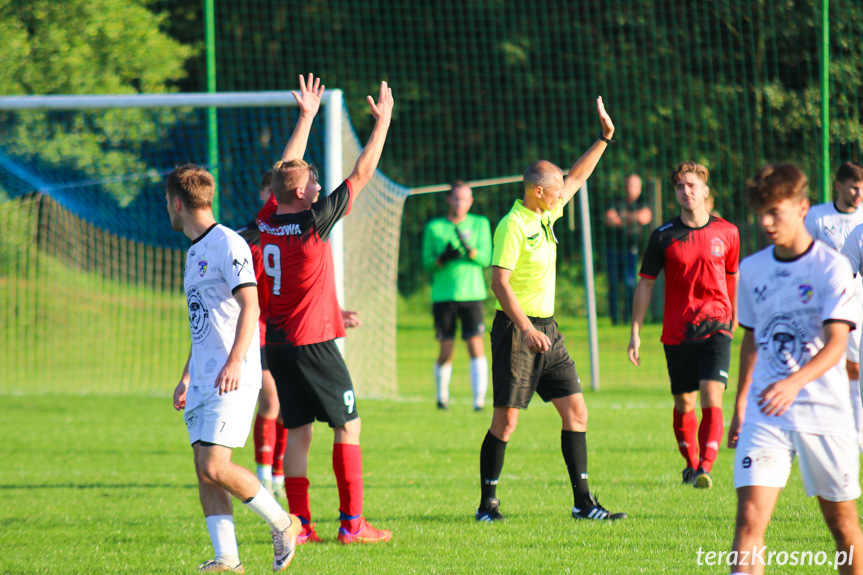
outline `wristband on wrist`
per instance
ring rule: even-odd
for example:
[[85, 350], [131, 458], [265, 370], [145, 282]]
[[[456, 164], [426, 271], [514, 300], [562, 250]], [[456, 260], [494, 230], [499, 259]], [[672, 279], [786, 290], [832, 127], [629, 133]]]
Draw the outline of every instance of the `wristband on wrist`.
[[616, 143], [616, 140], [610, 138], [606, 138], [602, 133], [603, 132], [599, 132], [597, 136], [597, 139], [602, 141], [608, 144], [612, 144]]
[[532, 326], [523, 332], [523, 339], [525, 342], [528, 334], [536, 329], [536, 328]]

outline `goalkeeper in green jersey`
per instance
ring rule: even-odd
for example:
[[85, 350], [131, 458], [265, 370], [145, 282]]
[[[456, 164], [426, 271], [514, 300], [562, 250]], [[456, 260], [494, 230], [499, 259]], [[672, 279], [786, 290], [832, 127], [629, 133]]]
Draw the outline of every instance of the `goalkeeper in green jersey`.
[[492, 252], [490, 224], [486, 217], [468, 213], [473, 202], [471, 187], [457, 180], [447, 194], [448, 216], [430, 221], [426, 227], [423, 240], [423, 264], [432, 275], [432, 299], [436, 337], [440, 344], [440, 352], [434, 368], [437, 391], [437, 404], [440, 409], [448, 409], [449, 393], [457, 316], [461, 322], [462, 332], [470, 357], [470, 371], [475, 411], [484, 407], [488, 381], [488, 367], [482, 340], [484, 330], [483, 307], [487, 292], [482, 270], [490, 264]]

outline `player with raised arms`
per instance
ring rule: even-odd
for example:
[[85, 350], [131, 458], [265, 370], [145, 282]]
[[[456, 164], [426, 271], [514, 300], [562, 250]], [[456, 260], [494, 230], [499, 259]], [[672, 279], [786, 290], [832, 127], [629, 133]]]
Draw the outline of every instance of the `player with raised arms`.
[[[254, 419], [253, 436], [257, 476], [264, 486], [276, 497], [286, 497], [285, 491], [283, 463], [288, 432], [283, 425], [275, 382], [266, 362], [266, 355], [263, 348], [266, 332], [266, 320], [268, 316], [270, 288], [267, 284], [267, 276], [264, 270], [260, 241], [260, 232], [257, 226], [258, 221], [254, 220], [236, 230], [248, 243], [252, 254], [260, 310], [259, 329], [261, 346], [262, 386], [258, 398], [258, 410]], [[269, 169], [262, 177], [257, 193], [263, 204], [272, 196], [272, 184], [273, 170]], [[357, 327], [363, 324], [354, 311], [342, 311], [342, 317], [345, 328]], [[308, 537], [301, 537], [300, 544], [308, 541]], [[312, 538], [315, 543], [321, 539]]]
[[854, 282], [848, 260], [828, 245], [811, 237], [803, 221], [809, 209], [807, 177], [793, 164], [766, 165], [746, 185], [746, 197], [771, 245], [742, 261], [740, 268], [739, 322], [744, 331], [740, 354], [739, 380], [734, 413], [728, 432], [728, 446], [735, 449], [734, 480], [738, 500], [736, 525], [732, 551], [732, 573], [763, 573], [764, 536], [782, 488], [786, 485], [796, 454], [807, 497], [817, 496], [823, 517], [836, 543], [837, 555], [846, 559], [837, 569], [844, 574], [863, 574], [863, 562], [859, 554], [863, 541], [856, 500], [860, 495], [858, 446], [844, 361], [849, 331], [860, 325], [861, 312], [856, 303]]
[[524, 174], [524, 199], [516, 201], [508, 214], [501, 220], [494, 234], [492, 264], [492, 289], [497, 299], [497, 310], [491, 330], [492, 367], [494, 406], [491, 425], [483, 441], [480, 454], [481, 500], [475, 515], [476, 521], [491, 522], [504, 519], [496, 493], [507, 445], [516, 428], [520, 411], [527, 408], [534, 393], [554, 405], [562, 420], [561, 450], [570, 478], [574, 500], [572, 518], [592, 520], [614, 520], [626, 518], [626, 513], [611, 513], [600, 505], [588, 486], [586, 434], [588, 412], [574, 363], [564, 345], [564, 339], [554, 318], [557, 242], [551, 225], [563, 215], [563, 209], [591, 174], [611, 140], [615, 128], [600, 98], [596, 101], [601, 130], [592, 146], [572, 165], [565, 182], [561, 168], [542, 159], [530, 165]]
[[[664, 268], [666, 278], [665, 299], [662, 336], [673, 401], [673, 429], [680, 453], [686, 462], [682, 475], [683, 483], [699, 488], [710, 488], [714, 484], [710, 473], [724, 435], [722, 396], [727, 385], [731, 356], [732, 335], [736, 327], [736, 297], [739, 257], [739, 233], [737, 227], [721, 218], [711, 215], [706, 206], [709, 173], [706, 167], [693, 161], [679, 163], [670, 176], [681, 215], [655, 229], [650, 236], [635, 291], [628, 357], [635, 366], [640, 365], [640, 333], [657, 277]], [[702, 413], [700, 426], [695, 411], [699, 394]]]
[[368, 141], [348, 178], [327, 196], [321, 196], [315, 168], [303, 160], [311, 127], [325, 88], [310, 74], [307, 81], [300, 77], [301, 93], [294, 93], [300, 109], [300, 116], [280, 161], [274, 165], [273, 196], [258, 216], [265, 267], [271, 288], [266, 350], [268, 363], [275, 379], [284, 423], [289, 430], [284, 464], [286, 492], [290, 508], [304, 522], [300, 541], [317, 538], [311, 519], [309, 495], [308, 462], [314, 420], [327, 422], [334, 431], [333, 466], [339, 493], [341, 526], [336, 539], [343, 544], [389, 541], [391, 531], [373, 528], [363, 517], [363, 486], [360, 423], [351, 377], [334, 339], [346, 336], [335, 286], [333, 257], [329, 239], [333, 226], [349, 213], [355, 197], [373, 176], [383, 149], [393, 110], [392, 92], [385, 82], [381, 83], [377, 103], [370, 95], [367, 99], [375, 123]]
[[212, 175], [197, 165], [182, 165], [168, 175], [166, 185], [167, 210], [174, 230], [181, 231], [192, 240], [185, 265], [184, 286], [187, 298], [192, 346], [180, 381], [172, 396], [175, 410], [184, 409], [184, 417], [193, 451], [201, 502], [216, 558], [199, 565], [199, 572], [244, 572], [239, 556], [233, 520], [232, 494], [265, 520], [271, 529], [274, 547], [273, 571], [283, 571], [291, 563], [301, 528], [300, 518], [288, 515], [252, 473], [231, 461], [233, 448], [243, 447], [248, 436], [261, 383], [261, 367], [257, 323], [259, 313], [256, 284], [250, 248], [237, 233], [216, 223], [212, 211], [215, 181]]

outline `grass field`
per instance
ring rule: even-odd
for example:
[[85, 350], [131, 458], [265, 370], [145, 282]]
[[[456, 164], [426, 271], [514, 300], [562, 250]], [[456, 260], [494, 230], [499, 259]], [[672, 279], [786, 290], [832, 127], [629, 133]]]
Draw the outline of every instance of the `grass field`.
[[[510, 445], [498, 493], [508, 520], [501, 524], [476, 524], [472, 517], [478, 502], [478, 452], [491, 415], [471, 411], [465, 354], [458, 349], [450, 412], [435, 410], [430, 371], [435, 352], [427, 317], [416, 313], [399, 321], [399, 400], [362, 401], [366, 515], [373, 523], [394, 530], [393, 540], [385, 545], [343, 548], [334, 542], [337, 529], [337, 492], [331, 468], [331, 432], [319, 424], [311, 455], [312, 510], [326, 544], [301, 547], [289, 572], [341, 575], [375, 573], [727, 573], [727, 567], [698, 566], [698, 551], [727, 551], [732, 538], [735, 498], [732, 486], [731, 451], [722, 450], [714, 472], [716, 487], [708, 493], [679, 485], [681, 463], [670, 428], [671, 402], [664, 383], [655, 381], [663, 371], [653, 332], [653, 359], [640, 372], [621, 364], [626, 329], [607, 327], [606, 360], [602, 391], [585, 393], [590, 412], [589, 442], [591, 485], [608, 509], [628, 511], [631, 519], [614, 525], [575, 523], [569, 516], [571, 492], [559, 448], [559, 420], [553, 408], [537, 400], [523, 415]], [[167, 392], [163, 395], [5, 395], [0, 413], [0, 491], [0, 573], [193, 573], [196, 564], [211, 557], [211, 549], [198, 501], [191, 456], [181, 416], [172, 410]], [[832, 543], [814, 500], [805, 498], [796, 467], [768, 533], [768, 550], [824, 552], [832, 559]], [[271, 546], [265, 525], [239, 503], [235, 510], [240, 550], [247, 573], [270, 573]], [[586, 368], [579, 322], [562, 323], [579, 366]], [[773, 573], [823, 573], [829, 567], [773, 567]], [[234, 459], [253, 469], [251, 441]], [[725, 411], [728, 418], [733, 394], [727, 393]]]

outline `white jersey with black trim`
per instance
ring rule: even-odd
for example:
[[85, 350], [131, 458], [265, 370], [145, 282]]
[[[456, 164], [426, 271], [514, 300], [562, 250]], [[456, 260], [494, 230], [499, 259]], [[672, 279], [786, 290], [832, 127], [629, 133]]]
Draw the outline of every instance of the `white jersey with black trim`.
[[783, 416], [766, 416], [760, 412], [758, 395], [769, 385], [787, 377], [808, 363], [825, 345], [824, 324], [835, 321], [847, 323], [855, 328], [860, 324], [861, 312], [855, 304], [853, 279], [848, 259], [817, 239], [804, 254], [792, 261], [777, 260], [772, 246], [758, 252], [741, 262], [738, 302], [739, 324], [753, 332], [757, 354], [752, 383], [748, 395], [744, 424], [760, 422], [785, 429], [825, 435], [856, 434], [853, 414], [849, 400], [850, 388], [844, 357], [821, 376], [803, 387], [789, 410]]
[[[227, 360], [228, 355], [234, 343], [240, 307], [233, 294], [239, 288], [257, 285], [249, 245], [240, 235], [229, 228], [215, 224], [193, 242], [187, 254], [184, 277], [184, 287], [187, 299], [192, 344], [190, 366], [190, 385], [214, 385], [217, 376]], [[253, 338], [242, 365], [242, 385], [261, 385], [261, 371], [259, 333], [256, 325]]]
[[849, 213], [839, 212], [833, 202], [815, 205], [811, 207], [805, 219], [806, 229], [813, 238], [821, 240], [831, 247], [841, 252], [844, 244], [851, 231], [863, 222], [863, 207], [859, 207], [856, 211]]

